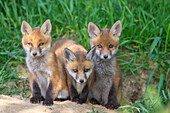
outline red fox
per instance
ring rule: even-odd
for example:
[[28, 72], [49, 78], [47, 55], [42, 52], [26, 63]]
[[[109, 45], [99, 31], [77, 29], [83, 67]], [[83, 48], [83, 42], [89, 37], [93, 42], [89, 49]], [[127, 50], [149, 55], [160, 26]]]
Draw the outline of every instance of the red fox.
[[52, 28], [50, 20], [48, 18], [43, 24], [41, 28], [39, 27], [32, 29], [30, 25], [25, 21], [23, 21], [21, 27], [21, 31], [23, 36], [22, 41], [23, 48], [25, 49], [26, 55], [26, 60], [27, 66], [31, 74], [30, 79], [30, 85], [32, 93], [32, 97], [30, 100], [31, 103], [39, 103], [43, 100], [43, 105], [53, 105], [53, 100], [56, 98], [68, 98], [69, 94], [68, 92], [68, 88], [66, 86], [66, 77], [62, 76], [59, 75], [59, 71], [60, 67], [59, 68], [60, 63], [56, 58], [54, 53], [52, 53], [50, 49], [51, 45], [51, 30]]
[[[67, 75], [67, 83], [69, 90], [70, 97], [73, 102], [81, 103], [85, 103], [86, 102], [89, 90], [88, 91], [88, 86], [91, 82], [92, 76], [93, 78], [93, 66], [94, 68], [93, 61], [93, 56], [95, 51], [95, 47], [93, 47], [87, 54], [87, 50], [82, 46], [75, 42], [71, 40], [60, 40], [56, 42], [55, 42], [52, 48], [53, 52], [54, 50], [58, 60], [59, 58], [62, 63], [62, 67], [63, 67], [61, 71], [64, 72], [63, 74]], [[80, 95], [77, 93], [80, 92]], [[79, 87], [79, 88], [76, 87], [80, 86]]]
[[94, 80], [91, 82], [93, 83], [90, 87], [91, 90], [90, 90], [88, 98], [89, 98], [90, 102], [96, 102], [108, 108], [112, 108], [113, 109], [118, 107], [119, 106], [116, 95], [117, 96], [116, 92], [118, 91], [119, 86], [119, 82], [121, 78], [119, 65], [116, 59], [115, 54], [117, 53], [119, 45], [119, 41], [122, 29], [121, 21], [119, 20], [110, 28], [112, 29], [101, 29], [97, 27], [94, 23], [90, 22], [89, 21], [88, 28], [88, 32], [90, 39], [90, 43], [91, 47], [96, 46], [96, 52], [93, 58], [94, 58], [94, 62], [95, 66], [94, 70]]

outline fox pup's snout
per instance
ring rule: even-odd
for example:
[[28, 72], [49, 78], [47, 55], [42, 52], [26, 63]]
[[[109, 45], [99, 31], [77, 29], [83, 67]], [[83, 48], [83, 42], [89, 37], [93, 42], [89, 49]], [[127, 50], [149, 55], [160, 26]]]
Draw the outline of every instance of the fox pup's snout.
[[30, 54], [32, 57], [36, 57], [41, 56], [46, 52], [44, 51], [48, 51], [49, 49], [50, 48], [45, 48], [41, 49], [40, 47], [31, 47], [30, 50]]
[[[118, 47], [113, 50], [112, 50], [108, 47], [104, 47], [100, 45], [97, 46], [99, 46], [97, 50], [96, 48], [96, 53], [100, 58], [105, 60], [113, 58], [111, 57], [113, 56], [117, 53]], [[109, 49], [108, 50], [108, 48], [109, 48]]]
[[36, 57], [36, 56], [40, 56], [40, 48], [38, 47], [32, 47], [31, 50], [31, 56]]
[[82, 79], [79, 80], [81, 84], [82, 83], [85, 81]]

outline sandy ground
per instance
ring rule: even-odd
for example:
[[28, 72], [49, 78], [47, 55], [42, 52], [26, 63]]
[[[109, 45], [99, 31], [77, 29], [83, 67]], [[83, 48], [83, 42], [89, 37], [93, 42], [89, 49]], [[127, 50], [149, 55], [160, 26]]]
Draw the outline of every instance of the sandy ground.
[[[46, 113], [88, 113], [86, 112], [92, 113], [92, 104], [88, 103], [89, 104], [82, 104], [82, 105], [69, 101], [62, 101], [64, 102], [54, 101], [54, 106], [43, 106], [42, 103], [38, 104], [31, 104], [29, 101], [29, 99], [24, 98], [18, 95], [12, 97], [4, 95], [0, 95], [0, 113]], [[120, 101], [121, 105], [124, 105], [131, 104], [137, 100], [143, 98], [143, 93], [144, 89], [146, 86], [146, 81], [143, 80], [142, 78], [143, 78], [147, 79], [149, 75], [150, 72], [149, 71], [144, 69], [140, 69], [139, 72], [139, 76], [137, 76], [139, 81], [137, 82], [135, 77], [132, 75], [130, 75], [126, 76], [126, 79], [122, 79], [121, 92], [121, 97], [122, 97]], [[16, 70], [22, 73], [19, 77], [24, 78], [29, 78], [29, 74], [27, 69], [26, 66], [20, 65], [19, 65]], [[98, 105], [93, 105], [95, 111], [99, 111], [95, 113], [116, 113], [117, 111], [110, 110]], [[22, 91], [23, 89], [23, 88], [22, 84], [18, 82], [18, 86]], [[29, 87], [29, 84], [27, 83], [26, 82], [25, 87]], [[9, 87], [14, 83], [12, 82], [10, 82]], [[154, 64], [151, 68], [155, 68]], [[30, 93], [29, 90], [28, 93]]]
[[[92, 112], [92, 105], [90, 104], [82, 104], [82, 105], [69, 101], [65, 101], [61, 102], [55, 101], [53, 106], [43, 106], [42, 103], [38, 104], [31, 104], [29, 101], [29, 99], [20, 99], [20, 97], [18, 96], [14, 96], [12, 97], [4, 95], [0, 95], [0, 113], [83, 113]], [[99, 112], [102, 113], [116, 113], [116, 111], [110, 110], [107, 109], [103, 107], [98, 105], [94, 105], [94, 110]]]

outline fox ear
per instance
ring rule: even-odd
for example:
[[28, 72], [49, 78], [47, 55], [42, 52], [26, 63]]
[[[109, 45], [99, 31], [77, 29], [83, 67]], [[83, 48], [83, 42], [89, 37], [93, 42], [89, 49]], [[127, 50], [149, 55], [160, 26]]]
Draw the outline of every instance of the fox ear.
[[75, 54], [70, 50], [71, 49], [66, 48], [64, 50], [64, 55], [66, 62], [70, 61], [74, 61], [76, 58]]
[[40, 31], [42, 34], [49, 35], [51, 34], [52, 27], [51, 24], [50, 19], [47, 19], [43, 24], [40, 29]]
[[93, 61], [93, 57], [95, 53], [96, 47], [97, 46], [93, 46], [87, 53], [86, 58], [87, 59], [91, 61], [92, 59]]
[[115, 22], [113, 26], [111, 27], [110, 32], [112, 36], [115, 36], [120, 37], [122, 30], [122, 25], [120, 20], [116, 21], [118, 22]]
[[92, 38], [96, 38], [100, 33], [100, 28], [99, 30], [98, 26], [91, 22], [89, 22], [88, 27], [88, 33], [91, 39]]
[[28, 35], [32, 32], [32, 28], [31, 27], [26, 21], [22, 21], [21, 29], [22, 35]]

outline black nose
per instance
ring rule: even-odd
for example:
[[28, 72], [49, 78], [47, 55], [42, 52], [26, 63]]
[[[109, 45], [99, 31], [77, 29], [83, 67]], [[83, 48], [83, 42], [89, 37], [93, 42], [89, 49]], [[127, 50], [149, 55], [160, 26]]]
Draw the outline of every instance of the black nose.
[[33, 56], [36, 56], [37, 54], [38, 53], [33, 53]]
[[104, 55], [104, 58], [107, 59], [108, 57], [108, 55]]
[[83, 83], [85, 81], [82, 79], [80, 79], [80, 83]]

